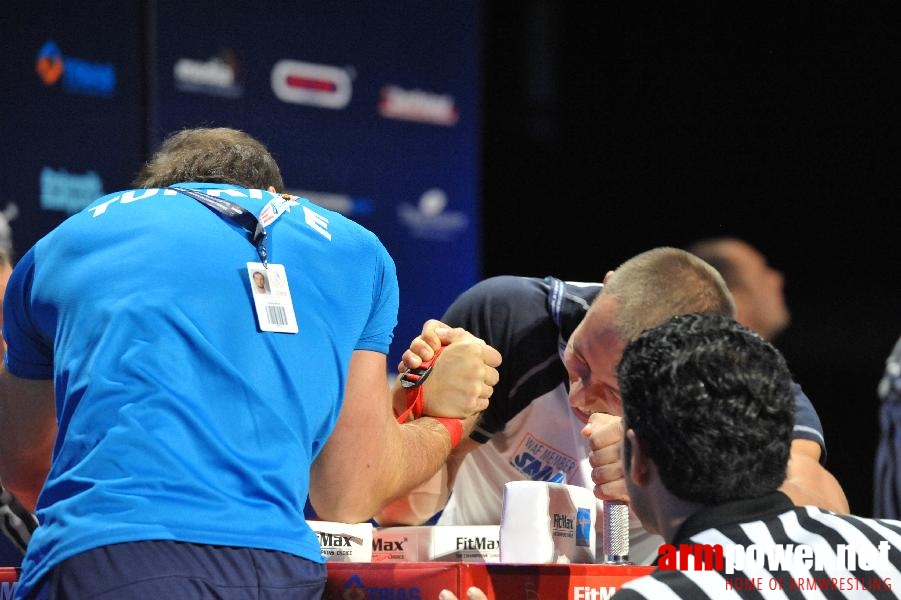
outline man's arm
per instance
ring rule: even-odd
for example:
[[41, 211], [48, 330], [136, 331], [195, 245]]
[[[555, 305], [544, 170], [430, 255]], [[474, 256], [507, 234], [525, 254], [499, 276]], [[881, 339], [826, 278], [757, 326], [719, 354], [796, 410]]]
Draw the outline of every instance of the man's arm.
[[[425, 522], [446, 506], [458, 470], [468, 453], [485, 443], [492, 434], [503, 430], [507, 422], [534, 399], [560, 385], [567, 376], [559, 359], [558, 346], [561, 333], [548, 310], [549, 295], [547, 282], [539, 279], [511, 276], [498, 276], [481, 281], [458, 296], [445, 313], [441, 321], [428, 321], [420, 334], [404, 353], [399, 369], [419, 367], [421, 361], [431, 359], [435, 351], [445, 344], [438, 331], [455, 326], [470, 332], [504, 354], [504, 362], [499, 368], [500, 379], [494, 389], [490, 405], [479, 417], [478, 428], [453, 451], [443, 472], [411, 493], [411, 497], [398, 499], [377, 516], [378, 523], [411, 525]], [[482, 490], [458, 490], [457, 493], [479, 494]], [[399, 405], [394, 408], [401, 414], [405, 406]], [[567, 311], [565, 317], [571, 320], [573, 311]], [[426, 409], [443, 410], [432, 404]]]
[[29, 512], [34, 512], [37, 499], [49, 471], [52, 451], [57, 431], [52, 380], [33, 380], [16, 377], [0, 366], [0, 447], [0, 481]]
[[[793, 439], [791, 446], [787, 475], [780, 490], [791, 498], [796, 505], [812, 505], [835, 512], [845, 513], [849, 511], [848, 504], [841, 487], [833, 476], [820, 465], [819, 460], [821, 449], [817, 442], [805, 439]], [[582, 431], [587, 438], [591, 449], [589, 461], [593, 468], [592, 473], [595, 494], [599, 499], [628, 501], [628, 496], [624, 482], [621, 455], [623, 433], [621, 417], [597, 413], [591, 416], [590, 422]]]
[[[459, 445], [451, 451], [446, 461], [436, 474], [404, 495], [394, 500], [375, 516], [375, 520], [382, 526], [395, 525], [418, 525], [426, 522], [446, 506], [459, 467], [466, 455], [481, 444], [470, 438], [469, 434], [480, 416], [475, 415], [468, 420], [464, 436]], [[425, 323], [421, 332], [411, 343], [409, 349], [404, 352], [402, 361], [398, 366], [399, 373], [408, 368], [417, 368], [422, 361], [432, 359], [439, 348], [452, 342], [456, 336], [454, 332], [466, 332], [461, 329], [453, 330], [441, 321], [430, 320]], [[436, 396], [432, 395], [424, 403], [424, 414], [443, 414], [447, 409], [441, 405]], [[395, 414], [404, 414], [406, 407], [406, 400], [401, 396], [395, 395], [394, 404]]]
[[837, 479], [824, 467], [826, 447], [822, 424], [814, 406], [799, 384], [793, 382], [792, 387], [795, 403], [795, 421], [786, 480], [780, 489], [793, 500], [796, 505], [812, 505], [838, 513], [849, 513], [849, 503]]
[[376, 515], [375, 519], [381, 526], [398, 525], [419, 525], [426, 522], [446, 506], [456, 475], [463, 460], [470, 452], [481, 445], [470, 438], [464, 437], [460, 444], [451, 452], [444, 466], [433, 477], [414, 489], [408, 494], [397, 499], [389, 504], [380, 512]]
[[[433, 418], [423, 417], [402, 425], [397, 423], [392, 407], [393, 399], [387, 392], [385, 355], [369, 351], [355, 351], [352, 356], [341, 414], [334, 430], [311, 469], [310, 499], [320, 518], [337, 521], [356, 522], [369, 519], [390, 501], [407, 493], [436, 473], [446, 461], [451, 449], [450, 436], [446, 428]], [[467, 436], [475, 420], [474, 415], [485, 408], [497, 377], [496, 367], [501, 363], [499, 353], [479, 340], [451, 344], [434, 365], [433, 373], [423, 385], [425, 395], [440, 398], [442, 405], [455, 404], [460, 414], [465, 414], [463, 435]], [[448, 403], [448, 394], [457, 399]], [[445, 377], [451, 369], [455, 377]]]
[[841, 486], [835, 477], [821, 465], [819, 460], [821, 451], [819, 443], [806, 439], [793, 439], [791, 446], [791, 451], [786, 480], [779, 489], [791, 498], [796, 505], [812, 505], [841, 514], [850, 513], [849, 504]]

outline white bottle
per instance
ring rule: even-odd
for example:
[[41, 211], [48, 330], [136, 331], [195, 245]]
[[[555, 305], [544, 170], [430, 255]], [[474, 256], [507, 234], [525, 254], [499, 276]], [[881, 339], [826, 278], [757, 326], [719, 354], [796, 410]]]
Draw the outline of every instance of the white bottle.
[[500, 563], [594, 563], [596, 554], [595, 541], [596, 500], [592, 492], [586, 488], [557, 483], [526, 481], [514, 481], [505, 484], [500, 531]]

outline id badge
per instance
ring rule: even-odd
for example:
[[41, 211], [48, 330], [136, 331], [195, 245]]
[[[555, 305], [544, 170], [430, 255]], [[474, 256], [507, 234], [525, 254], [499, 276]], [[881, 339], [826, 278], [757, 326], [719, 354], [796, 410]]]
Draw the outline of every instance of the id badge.
[[267, 332], [295, 333], [299, 331], [293, 304], [291, 298], [284, 265], [272, 263], [265, 264], [258, 262], [247, 262], [248, 277], [260, 331]]

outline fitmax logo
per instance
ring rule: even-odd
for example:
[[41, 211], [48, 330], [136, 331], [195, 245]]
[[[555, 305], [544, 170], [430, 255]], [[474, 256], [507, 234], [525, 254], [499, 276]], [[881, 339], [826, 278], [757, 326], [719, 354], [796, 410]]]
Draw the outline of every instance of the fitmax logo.
[[36, 72], [46, 86], [53, 86], [60, 82], [66, 92], [86, 95], [103, 96], [111, 96], [115, 90], [116, 82], [116, 73], [111, 63], [96, 63], [85, 60], [63, 55], [57, 44], [52, 40], [48, 40], [39, 50], [36, 61]]
[[495, 550], [499, 549], [499, 540], [490, 539], [486, 537], [477, 537], [473, 538], [463, 537], [458, 537], [456, 540], [456, 546], [457, 550]]
[[573, 589], [573, 593], [572, 600], [609, 600], [616, 591], [616, 587], [601, 587], [597, 588], [585, 586], [575, 586]]
[[393, 540], [373, 539], [373, 550], [377, 552], [403, 552], [404, 550], [403, 544], [408, 540], [405, 538], [402, 540]]
[[320, 542], [320, 546], [339, 547], [352, 547], [352, 541], [356, 541], [358, 546], [363, 541], [358, 538], [355, 539], [348, 535], [342, 534], [336, 534], [325, 532], [315, 532]]

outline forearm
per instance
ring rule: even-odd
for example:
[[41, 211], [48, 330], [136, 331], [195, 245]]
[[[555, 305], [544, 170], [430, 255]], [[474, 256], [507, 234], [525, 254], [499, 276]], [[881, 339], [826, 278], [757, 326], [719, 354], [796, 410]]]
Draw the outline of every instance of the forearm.
[[[451, 448], [449, 433], [437, 420], [424, 417], [402, 425], [393, 421], [385, 424], [380, 435], [357, 434], [359, 449], [353, 460], [344, 460], [344, 467], [338, 467], [335, 455], [325, 455], [325, 461], [316, 460], [312, 477], [318, 482], [314, 489], [311, 485], [311, 499], [320, 518], [344, 522], [358, 522], [370, 519], [392, 501], [405, 495], [437, 473], [445, 463]], [[328, 452], [334, 436], [322, 453]], [[328, 464], [328, 470], [316, 466]]]
[[446, 468], [441, 468], [435, 475], [406, 494], [389, 503], [374, 517], [376, 522], [381, 526], [403, 525], [410, 526], [423, 524], [444, 508], [448, 499], [447, 474]]
[[[43, 440], [31, 440], [32, 446], [19, 446], [11, 451], [4, 450], [0, 451], [0, 481], [4, 487], [16, 497], [29, 511], [34, 512], [38, 496], [46, 479], [50, 466], [50, 457], [53, 437]], [[7, 427], [3, 425], [3, 431], [8, 431]]]
[[790, 497], [796, 505], [810, 505], [841, 514], [849, 514], [849, 504], [841, 486], [835, 477], [821, 466], [817, 464], [808, 464], [801, 468], [796, 458], [790, 461], [789, 473], [780, 490]]
[[[392, 389], [392, 402], [393, 412], [396, 418], [402, 423], [406, 423], [413, 420], [414, 416], [410, 410], [410, 403], [406, 396], [404, 388], [400, 385], [400, 376], [398, 376]], [[400, 419], [401, 415], [405, 415], [403, 419]]]
[[849, 513], [849, 504], [841, 486], [836, 478], [819, 463], [819, 447], [816, 443], [806, 440], [795, 440], [792, 444], [786, 479], [780, 489], [791, 498], [796, 505], [812, 505], [823, 509], [842, 514]]
[[36, 381], [19, 379], [2, 370], [0, 374], [0, 430], [3, 434], [0, 438], [0, 481], [29, 511], [34, 511], [36, 502], [49, 470], [53, 444], [57, 430], [53, 401], [52, 382], [45, 380]]
[[[446, 506], [457, 473], [462, 462], [471, 451], [481, 445], [468, 437], [469, 423], [466, 423], [464, 428], [467, 432], [461, 442], [451, 453], [446, 462], [438, 473], [406, 494], [390, 503], [376, 516], [376, 521], [382, 525], [418, 525], [426, 522]], [[472, 424], [478, 421], [474, 418]]]
[[[424, 415], [399, 424], [395, 412], [403, 405], [404, 392], [398, 384], [390, 393], [386, 388], [384, 355], [368, 351], [355, 351], [352, 356], [344, 396], [344, 403], [335, 428], [311, 467], [310, 499], [321, 519], [354, 522], [370, 519], [390, 502], [404, 495], [433, 476], [445, 463], [452, 448], [461, 438], [453, 440], [449, 428], [466, 438], [486, 405], [497, 377], [496, 368], [501, 359], [497, 351], [477, 340], [462, 343], [450, 342], [428, 379], [417, 391], [423, 391]], [[440, 420], [430, 417], [434, 400], [449, 418]], [[450, 418], [455, 415], [466, 416], [464, 421]]]
[[791, 498], [796, 506], [811, 505], [840, 514], [848, 514], [850, 509], [845, 494], [835, 478], [830, 473], [826, 472], [825, 477], [819, 485], [815, 488], [800, 485], [787, 479], [779, 489]]

